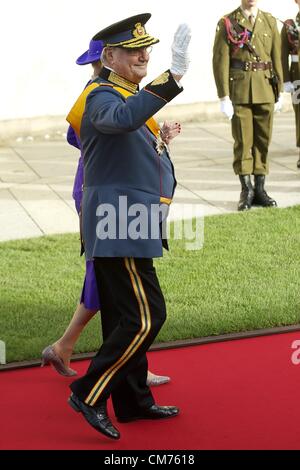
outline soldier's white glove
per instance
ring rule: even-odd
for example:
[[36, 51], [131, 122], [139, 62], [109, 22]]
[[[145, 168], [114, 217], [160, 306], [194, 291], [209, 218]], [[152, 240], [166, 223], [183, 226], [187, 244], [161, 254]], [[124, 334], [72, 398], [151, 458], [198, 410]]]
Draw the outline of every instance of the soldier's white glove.
[[182, 76], [187, 72], [189, 65], [190, 59], [189, 61], [188, 48], [191, 37], [191, 31], [190, 27], [186, 24], [180, 24], [175, 33], [172, 46], [172, 63], [170, 69], [173, 75]]
[[278, 101], [275, 103], [274, 110], [277, 114], [278, 113], [282, 110], [283, 102], [282, 96], [280, 95], [279, 94], [279, 98]]
[[290, 82], [285, 82], [284, 85], [284, 92], [289, 93], [294, 93], [295, 89], [294, 85], [293, 83], [289, 81]]
[[229, 97], [228, 95], [220, 100], [220, 109], [223, 114], [230, 120], [231, 120], [234, 114], [234, 110], [232, 102]]

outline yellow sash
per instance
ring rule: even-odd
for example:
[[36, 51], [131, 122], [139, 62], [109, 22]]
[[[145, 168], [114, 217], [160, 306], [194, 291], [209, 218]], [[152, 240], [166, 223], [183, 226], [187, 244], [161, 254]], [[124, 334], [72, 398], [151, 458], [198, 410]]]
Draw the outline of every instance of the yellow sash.
[[[120, 87], [105, 83], [92, 83], [86, 87], [75, 103], [68, 115], [66, 119], [72, 127], [80, 139], [80, 131], [82, 119], [86, 104], [86, 100], [90, 92], [96, 88], [100, 86], [109, 86], [113, 88], [117, 91], [126, 99], [134, 94]], [[146, 123], [147, 127], [152, 133], [156, 137], [158, 137], [160, 128], [158, 124], [152, 116]]]

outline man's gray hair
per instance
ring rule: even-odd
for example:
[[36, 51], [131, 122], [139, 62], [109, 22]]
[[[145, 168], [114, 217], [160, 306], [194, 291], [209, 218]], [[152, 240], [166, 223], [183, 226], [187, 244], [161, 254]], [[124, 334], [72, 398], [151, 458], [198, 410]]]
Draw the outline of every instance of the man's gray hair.
[[108, 63], [106, 55], [108, 49], [112, 49], [111, 48], [109, 45], [108, 47], [104, 47], [102, 51], [101, 56], [100, 58], [102, 63], [105, 65]]

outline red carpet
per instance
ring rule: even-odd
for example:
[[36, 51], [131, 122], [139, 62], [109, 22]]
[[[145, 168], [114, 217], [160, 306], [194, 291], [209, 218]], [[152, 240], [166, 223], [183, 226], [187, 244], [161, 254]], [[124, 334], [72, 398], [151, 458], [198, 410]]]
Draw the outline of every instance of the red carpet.
[[[66, 403], [69, 392], [68, 384], [72, 381], [59, 376], [48, 367], [43, 369], [36, 368], [0, 373], [0, 417], [1, 422], [0, 449], [104, 449], [112, 451], [127, 449], [134, 450], [143, 449], [152, 450], [249, 449], [300, 449], [299, 423], [300, 419], [300, 365], [293, 365], [291, 358], [293, 351], [291, 347], [293, 342], [300, 339], [300, 331], [295, 333], [206, 345], [167, 351], [149, 353], [149, 363], [152, 370], [158, 373], [167, 373], [173, 378], [170, 384], [152, 389], [158, 404], [177, 404], [181, 409], [181, 415], [174, 419], [157, 422], [143, 421], [127, 424], [118, 424], [121, 434], [120, 442], [111, 441], [97, 433], [85, 423], [81, 415], [74, 412]], [[72, 363], [81, 374], [86, 370], [87, 362]]]

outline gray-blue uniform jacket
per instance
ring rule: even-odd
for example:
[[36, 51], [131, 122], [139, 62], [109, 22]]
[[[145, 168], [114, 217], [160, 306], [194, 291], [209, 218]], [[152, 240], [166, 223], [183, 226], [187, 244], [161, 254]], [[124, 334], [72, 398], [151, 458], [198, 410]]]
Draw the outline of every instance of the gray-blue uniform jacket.
[[[151, 205], [158, 205], [172, 199], [176, 184], [174, 169], [166, 149], [160, 155], [156, 149], [157, 139], [145, 124], [147, 120], [182, 91], [169, 71], [166, 72], [144, 88], [126, 99], [121, 93], [110, 85], [115, 85], [133, 92], [137, 86], [119, 76], [104, 67], [96, 82], [103, 84], [96, 88], [88, 95], [80, 129], [80, 135], [84, 159], [84, 189], [82, 207], [82, 224], [83, 240], [87, 259], [98, 257], [132, 257], [149, 258], [162, 256], [162, 240], [159, 235], [159, 216], [151, 217]], [[147, 209], [146, 222], [142, 228], [148, 227], [146, 236], [144, 231], [141, 237], [136, 238], [136, 234], [139, 230], [138, 221], [140, 213], [134, 204], [142, 204]], [[135, 227], [134, 236], [128, 236], [131, 227]], [[108, 214], [112, 217], [108, 226]]]

